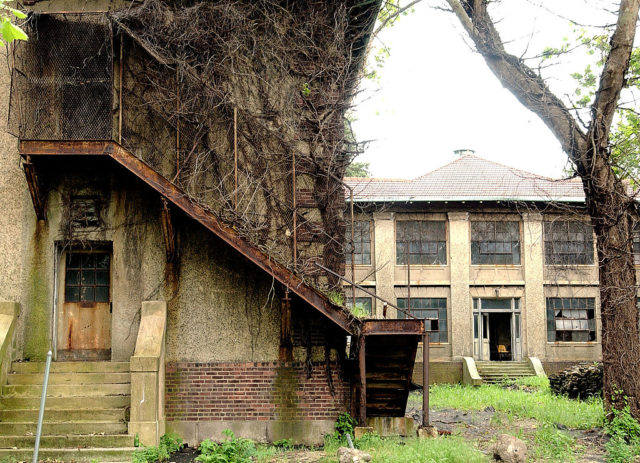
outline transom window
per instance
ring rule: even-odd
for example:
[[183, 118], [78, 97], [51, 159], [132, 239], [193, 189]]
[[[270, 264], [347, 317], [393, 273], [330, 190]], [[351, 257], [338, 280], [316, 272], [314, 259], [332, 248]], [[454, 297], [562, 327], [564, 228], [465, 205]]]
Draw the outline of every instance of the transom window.
[[562, 221], [559, 220], [551, 222], [544, 222], [544, 229], [545, 263], [548, 265], [590, 265], [594, 263], [593, 235], [592, 227], [589, 223], [574, 221]]
[[471, 223], [471, 262], [475, 265], [494, 265], [498, 264], [511, 265], [520, 265], [520, 243], [519, 222], [511, 221], [504, 222], [494, 221], [475, 221]]
[[[372, 314], [372, 297], [355, 297], [355, 307], [357, 311], [363, 311], [370, 315]], [[349, 297], [347, 300], [347, 307], [353, 307], [353, 298]]]
[[65, 302], [109, 302], [109, 288], [110, 280], [109, 276], [110, 256], [108, 253], [68, 253], [66, 259], [65, 282]]
[[406, 265], [408, 261], [413, 265], [443, 265], [447, 263], [446, 254], [446, 230], [444, 221], [396, 221], [396, 261], [397, 265]]
[[562, 341], [584, 342], [596, 340], [595, 298], [547, 298], [546, 302], [548, 342]]
[[[430, 333], [430, 342], [436, 343], [441, 342], [447, 342], [448, 338], [447, 325], [447, 298], [411, 298], [411, 304], [410, 313], [416, 317], [425, 320], [425, 327]], [[407, 309], [408, 305], [408, 298], [397, 298], [397, 306], [402, 309]], [[400, 320], [406, 318], [404, 312], [398, 311], [397, 316]]]
[[[354, 265], [371, 265], [371, 242], [370, 221], [354, 221]], [[345, 251], [346, 257], [346, 261], [349, 265], [351, 262], [351, 227], [348, 223], [346, 233], [346, 246]]]

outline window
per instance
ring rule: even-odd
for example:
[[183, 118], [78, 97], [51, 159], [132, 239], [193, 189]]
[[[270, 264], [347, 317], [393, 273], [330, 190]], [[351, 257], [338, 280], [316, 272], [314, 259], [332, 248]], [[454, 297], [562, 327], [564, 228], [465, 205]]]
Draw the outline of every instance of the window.
[[640, 265], [640, 222], [636, 222], [633, 226], [632, 236], [633, 238], [633, 245], [634, 265]]
[[109, 279], [110, 256], [106, 253], [68, 253], [66, 260], [65, 283], [65, 302], [109, 302]]
[[[430, 342], [438, 343], [439, 342], [447, 342], [448, 338], [447, 325], [447, 298], [411, 298], [411, 306], [410, 313], [416, 317], [425, 320], [425, 327], [430, 333]], [[402, 309], [407, 309], [407, 298], [397, 298], [397, 306]], [[407, 318], [403, 312], [398, 311], [398, 318], [402, 319]]]
[[563, 341], [584, 342], [596, 340], [595, 301], [593, 298], [546, 298], [548, 341], [552, 342], [557, 341]]
[[[354, 265], [371, 265], [371, 244], [370, 221], [354, 221]], [[346, 263], [351, 264], [351, 229], [350, 224], [347, 226], [346, 237], [346, 246], [345, 250], [346, 258]]]
[[88, 228], [100, 226], [100, 216], [97, 198], [85, 197], [72, 197], [70, 206], [71, 220], [72, 225], [77, 228]]
[[[370, 315], [372, 314], [372, 297], [355, 297], [355, 307], [358, 312], [362, 312], [363, 311]], [[349, 297], [347, 300], [347, 307], [352, 308], [352, 302], [353, 298]]]
[[471, 223], [471, 262], [475, 265], [519, 265], [521, 261], [520, 258], [520, 242], [519, 223], [514, 221], [509, 222], [487, 221], [475, 221]]
[[590, 265], [594, 263], [593, 235], [592, 226], [586, 222], [568, 221], [544, 222], [544, 231], [545, 263], [548, 265]]
[[407, 256], [411, 265], [443, 265], [447, 263], [446, 254], [446, 242], [445, 221], [396, 221], [396, 263], [399, 265], [407, 265]]

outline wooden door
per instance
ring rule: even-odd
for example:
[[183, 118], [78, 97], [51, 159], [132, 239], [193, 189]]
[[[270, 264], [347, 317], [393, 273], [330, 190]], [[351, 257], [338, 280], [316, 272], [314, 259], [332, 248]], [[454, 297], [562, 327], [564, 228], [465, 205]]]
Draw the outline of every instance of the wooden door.
[[95, 360], [110, 359], [111, 349], [110, 256], [109, 252], [67, 252], [63, 260], [60, 297], [61, 301], [58, 318], [57, 360]]

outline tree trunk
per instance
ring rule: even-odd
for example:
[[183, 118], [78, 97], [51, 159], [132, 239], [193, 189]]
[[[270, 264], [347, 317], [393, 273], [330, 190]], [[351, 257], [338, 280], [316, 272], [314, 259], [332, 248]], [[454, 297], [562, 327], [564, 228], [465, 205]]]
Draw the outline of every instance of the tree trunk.
[[506, 52], [498, 32], [487, 10], [488, 0], [446, 0], [491, 70], [506, 88], [510, 90], [523, 105], [538, 115], [554, 134], [576, 167], [583, 183], [587, 206], [597, 238], [597, 252], [599, 263], [600, 299], [602, 330], [602, 347], [604, 378], [604, 398], [606, 407], [622, 408], [624, 404], [617, 396], [627, 396], [633, 417], [640, 418], [640, 377], [637, 373], [640, 365], [640, 333], [638, 327], [639, 317], [636, 302], [636, 277], [632, 251], [632, 226], [637, 217], [636, 201], [628, 196], [622, 183], [615, 175], [609, 162], [609, 134], [631, 55], [640, 5], [640, 0], [621, 0], [616, 28], [611, 39], [611, 50], [606, 60], [592, 109], [592, 118], [587, 132], [583, 132], [564, 103], [550, 91], [543, 79], [519, 58]]

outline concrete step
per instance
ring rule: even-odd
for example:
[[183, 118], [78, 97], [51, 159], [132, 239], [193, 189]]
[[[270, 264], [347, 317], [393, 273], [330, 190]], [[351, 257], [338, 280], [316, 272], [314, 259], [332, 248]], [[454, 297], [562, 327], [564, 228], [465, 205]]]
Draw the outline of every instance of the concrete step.
[[[40, 446], [44, 448], [56, 449], [61, 448], [80, 448], [97, 447], [102, 448], [121, 447], [133, 447], [134, 441], [134, 437], [126, 434], [112, 434], [108, 435], [94, 434], [92, 435], [46, 435], [41, 437]], [[10, 449], [14, 448], [23, 449], [33, 449], [35, 445], [35, 436], [0, 436], [0, 449]]]
[[[73, 372], [76, 373], [87, 373], [91, 372], [96, 373], [102, 372], [103, 373], [125, 373], [129, 372], [129, 362], [81, 362], [52, 362], [50, 372], [55, 373]], [[45, 362], [13, 362], [11, 372], [23, 374], [32, 373], [39, 373], [43, 374], [45, 369]]]
[[[46, 401], [46, 410], [63, 409], [96, 409], [123, 408], [130, 405], [130, 396], [125, 395], [113, 396], [77, 397], [48, 397]], [[2, 397], [0, 400], [0, 410], [38, 409], [40, 405], [40, 397]]]
[[[54, 410], [45, 409], [44, 417], [47, 421], [56, 422], [81, 422], [104, 421], [118, 421], [127, 419], [124, 408], [117, 408], [113, 409], [52, 409]], [[0, 422], [37, 422], [39, 409], [22, 409], [20, 410], [0, 410]]]
[[478, 370], [479, 374], [534, 374], [534, 372], [529, 370]]
[[[122, 383], [118, 384], [76, 384], [72, 385], [64, 384], [48, 384], [47, 397], [91, 397], [102, 396], [129, 395], [131, 391], [130, 383]], [[2, 397], [40, 397], [42, 392], [42, 385], [32, 384], [17, 384], [2, 387]]]
[[[39, 452], [39, 460], [51, 460], [63, 462], [90, 462], [94, 461], [101, 462], [130, 462], [132, 454], [136, 449], [132, 447], [124, 448], [77, 448], [57, 449], [41, 448]], [[20, 461], [31, 461], [33, 454], [33, 449], [0, 449], [0, 462], [7, 456]]]
[[[70, 434], [74, 435], [89, 434], [124, 434], [128, 432], [128, 426], [126, 422], [122, 421], [111, 421], [103, 422], [99, 421], [85, 422], [55, 422], [47, 421], [46, 415], [43, 424], [43, 435], [61, 435]], [[35, 435], [37, 426], [36, 422], [0, 422], [0, 436], [10, 436], [15, 435], [30, 436]]]
[[[71, 384], [75, 385], [82, 384], [121, 384], [130, 382], [130, 373], [52, 373], [49, 378], [49, 384]], [[18, 373], [8, 375], [8, 385], [29, 384], [41, 385], [43, 381], [43, 374], [23, 374]]]

